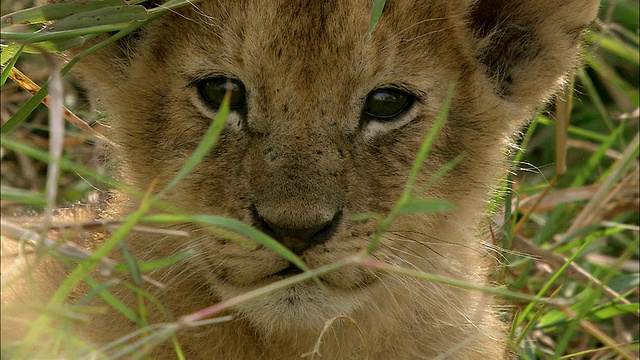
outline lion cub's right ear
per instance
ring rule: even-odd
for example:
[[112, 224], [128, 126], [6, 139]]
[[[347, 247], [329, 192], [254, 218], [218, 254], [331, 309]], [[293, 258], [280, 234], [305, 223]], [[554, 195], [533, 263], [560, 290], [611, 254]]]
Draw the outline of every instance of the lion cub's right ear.
[[579, 47], [581, 35], [594, 19], [598, 9], [598, 0], [478, 0], [469, 15], [470, 26], [472, 31], [471, 38], [476, 58], [485, 68], [486, 75], [494, 84], [496, 92], [505, 99], [524, 105], [534, 105], [549, 96], [561, 82], [564, 74], [574, 66]]

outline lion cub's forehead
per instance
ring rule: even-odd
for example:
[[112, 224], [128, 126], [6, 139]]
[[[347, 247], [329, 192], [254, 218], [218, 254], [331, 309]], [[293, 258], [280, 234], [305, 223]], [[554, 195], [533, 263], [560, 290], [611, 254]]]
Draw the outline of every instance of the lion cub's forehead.
[[[260, 77], [267, 76], [271, 79], [294, 80], [306, 86], [330, 76], [333, 82], [337, 79], [346, 80], [370, 79], [378, 73], [407, 73], [401, 68], [403, 62], [415, 70], [414, 62], [429, 56], [444, 44], [439, 38], [443, 30], [449, 30], [456, 17], [463, 17], [465, 7], [459, 7], [456, 14], [449, 14], [450, 5], [428, 2], [415, 3], [388, 1], [383, 16], [372, 35], [368, 33], [372, 1], [350, 0], [333, 0], [328, 1], [254, 1], [227, 3], [214, 1], [201, 3], [184, 12], [179, 27], [172, 30], [178, 36], [194, 38], [199, 41], [184, 41], [185, 46], [192, 47], [186, 53], [188, 58], [181, 62], [186, 71], [201, 72], [195, 76], [206, 76], [207, 72], [226, 74], [239, 77], [251, 85], [260, 86]], [[173, 25], [177, 19], [173, 18], [168, 23]]]

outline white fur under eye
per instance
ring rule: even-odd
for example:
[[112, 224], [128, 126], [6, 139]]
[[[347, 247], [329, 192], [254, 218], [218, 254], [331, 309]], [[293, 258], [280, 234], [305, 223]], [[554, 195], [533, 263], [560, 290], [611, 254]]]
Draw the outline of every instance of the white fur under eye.
[[406, 125], [416, 117], [418, 113], [420, 105], [418, 101], [415, 101], [405, 112], [394, 119], [389, 121], [367, 120], [366, 124], [362, 127], [362, 134], [365, 140], [368, 141], [378, 136]]
[[[192, 98], [192, 104], [198, 111], [202, 116], [207, 118], [213, 121], [218, 112], [214, 110], [209, 106], [205, 105], [200, 97]], [[242, 130], [242, 117], [237, 111], [231, 110], [229, 112], [225, 122], [225, 126], [229, 129], [234, 129], [232, 130], [238, 131]]]

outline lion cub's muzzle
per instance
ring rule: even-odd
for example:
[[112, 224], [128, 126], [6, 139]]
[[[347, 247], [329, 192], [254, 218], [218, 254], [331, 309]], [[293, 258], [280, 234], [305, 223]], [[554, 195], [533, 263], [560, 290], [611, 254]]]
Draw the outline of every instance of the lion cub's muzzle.
[[344, 150], [321, 129], [312, 130], [305, 128], [296, 130], [296, 136], [289, 136], [289, 132], [284, 130], [276, 131], [254, 140], [245, 157], [245, 169], [248, 182], [247, 197], [251, 202], [251, 223], [258, 229], [268, 234], [295, 253], [299, 255], [318, 245], [323, 244], [336, 235], [343, 220], [343, 211], [347, 211], [346, 191], [348, 187], [345, 172], [351, 167], [345, 161]]
[[292, 228], [277, 221], [264, 216], [253, 205], [252, 212], [254, 226], [263, 232], [269, 235], [296, 254], [298, 255], [315, 246], [324, 243], [335, 234], [342, 219], [342, 211], [340, 210], [335, 213], [332, 218], [326, 220], [321, 217], [316, 218], [315, 224], [302, 228]]

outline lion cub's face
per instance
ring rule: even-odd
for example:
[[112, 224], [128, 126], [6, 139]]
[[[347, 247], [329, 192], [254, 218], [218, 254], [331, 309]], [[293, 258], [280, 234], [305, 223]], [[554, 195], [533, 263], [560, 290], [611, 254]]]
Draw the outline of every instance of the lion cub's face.
[[[433, 124], [452, 85], [456, 88], [448, 119], [423, 167], [416, 187], [415, 196], [449, 199], [459, 208], [451, 214], [400, 218], [376, 251], [377, 259], [434, 272], [454, 273], [462, 253], [476, 254], [475, 222], [495, 178], [501, 170], [501, 152], [509, 136], [571, 63], [551, 53], [553, 47], [575, 47], [575, 41], [546, 46], [544, 40], [514, 41], [513, 48], [503, 52], [490, 35], [492, 27], [509, 23], [497, 14], [479, 16], [468, 1], [387, 2], [383, 16], [371, 35], [368, 31], [371, 1], [261, 2], [204, 2], [152, 22], [128, 48], [125, 44], [84, 67], [96, 84], [99, 98], [113, 115], [113, 137], [122, 146], [120, 153], [126, 179], [143, 189], [155, 178], [168, 183], [198, 145], [217, 112], [225, 92], [231, 90], [231, 111], [219, 140], [200, 165], [169, 194], [169, 200], [190, 212], [230, 216], [252, 225], [280, 241], [314, 268], [362, 251], [378, 225], [374, 221], [354, 222], [353, 216], [365, 213], [387, 214], [397, 200], [407, 180], [417, 150]], [[206, 278], [216, 297], [227, 298], [296, 273], [289, 263], [266, 248], [246, 246], [202, 230], [184, 244], [199, 251], [193, 267]], [[308, 282], [248, 304], [243, 309], [258, 321], [266, 315], [321, 321], [365, 306], [374, 289], [389, 288], [384, 276], [359, 269], [348, 269], [323, 278], [333, 291], [329, 295]], [[461, 154], [464, 160], [434, 184], [430, 179], [440, 168]], [[529, 79], [537, 69], [545, 68], [532, 83]], [[565, 30], [579, 33], [583, 22]], [[520, 36], [504, 30], [503, 37]], [[162, 244], [163, 238], [146, 240]], [[472, 269], [478, 265], [473, 262], [464, 265]], [[261, 309], [272, 306], [271, 315]]]

